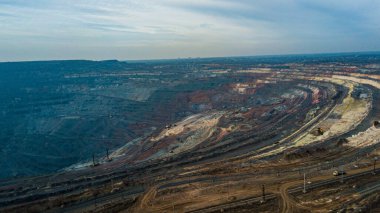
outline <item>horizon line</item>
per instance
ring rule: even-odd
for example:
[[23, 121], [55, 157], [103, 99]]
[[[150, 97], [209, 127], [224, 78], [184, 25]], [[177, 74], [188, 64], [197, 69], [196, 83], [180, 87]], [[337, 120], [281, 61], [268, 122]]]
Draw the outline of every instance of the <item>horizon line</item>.
[[130, 62], [134, 62], [160, 61], [183, 60], [188, 60], [211, 59], [234, 58], [238, 58], [261, 57], [275, 57], [294, 56], [298, 56], [309, 55], [307, 56], [316, 55], [323, 55], [332, 54], [336, 55], [351, 54], [364, 54], [379, 53], [380, 55], [380, 50], [371, 50], [369, 51], [358, 51], [336, 52], [327, 52], [305, 53], [300, 53], [278, 54], [265, 54], [251, 55], [219, 56], [198, 57], [194, 56], [184, 57], [173, 58], [139, 59], [102, 59], [98, 60], [92, 59], [85, 59], [81, 58], [75, 59], [49, 59], [27, 60], [4, 61], [0, 61], [0, 63], [17, 63], [38, 62], [71, 61], [84, 61], [103, 62], [107, 61]]

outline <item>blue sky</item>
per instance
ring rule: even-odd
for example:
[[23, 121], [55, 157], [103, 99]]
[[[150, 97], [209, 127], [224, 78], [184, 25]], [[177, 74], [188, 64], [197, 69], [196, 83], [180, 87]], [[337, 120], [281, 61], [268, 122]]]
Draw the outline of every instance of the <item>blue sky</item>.
[[181, 0], [0, 0], [0, 61], [67, 59], [92, 59], [96, 60], [109, 59], [145, 59], [191, 57], [227, 56], [335, 52], [366, 51], [380, 51], [380, 1], [376, 0], [220, 0], [195, 0], [191, 1]]

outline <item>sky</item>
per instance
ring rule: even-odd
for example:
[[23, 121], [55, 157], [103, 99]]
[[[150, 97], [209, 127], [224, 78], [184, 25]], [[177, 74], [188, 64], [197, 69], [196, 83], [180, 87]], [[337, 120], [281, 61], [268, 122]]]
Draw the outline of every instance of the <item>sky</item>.
[[380, 51], [380, 1], [375, 0], [207, 0], [11, 0], [0, 0], [0, 61], [48, 60], [61, 59], [89, 59], [93, 60], [114, 59], [122, 60], [197, 57], [242, 56], [284, 54], [372, 51]]

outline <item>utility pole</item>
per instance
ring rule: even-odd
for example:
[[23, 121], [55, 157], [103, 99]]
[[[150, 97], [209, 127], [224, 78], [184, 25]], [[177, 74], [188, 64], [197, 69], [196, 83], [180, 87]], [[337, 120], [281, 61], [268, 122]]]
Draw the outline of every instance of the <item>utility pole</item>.
[[261, 202], [264, 203], [265, 201], [265, 187], [266, 186], [262, 185], [262, 198]]
[[378, 159], [376, 156], [374, 159], [373, 172], [374, 176], [376, 173], [376, 162]]
[[110, 160], [109, 155], [109, 149], [107, 148], [106, 150], [107, 160]]
[[304, 184], [303, 193], [306, 193], [306, 174], [304, 171]]
[[94, 153], [92, 157], [93, 159], [93, 165], [95, 168], [95, 157]]
[[229, 200], [230, 194], [230, 184], [228, 180], [227, 187], [227, 200]]

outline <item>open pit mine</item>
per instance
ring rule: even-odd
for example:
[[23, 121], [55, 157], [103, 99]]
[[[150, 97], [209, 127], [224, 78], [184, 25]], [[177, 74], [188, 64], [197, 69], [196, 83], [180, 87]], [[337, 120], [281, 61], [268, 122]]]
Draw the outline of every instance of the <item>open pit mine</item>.
[[349, 54], [261, 57], [192, 59], [150, 61], [68, 61], [0, 63], [1, 90], [0, 127], [1, 148], [0, 167], [0, 212], [191, 212], [195, 213], [208, 212], [380, 212], [380, 171], [376, 164], [380, 153], [380, 53]]

